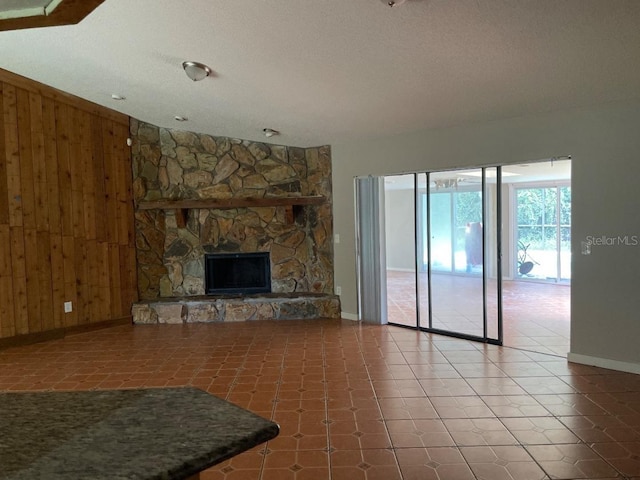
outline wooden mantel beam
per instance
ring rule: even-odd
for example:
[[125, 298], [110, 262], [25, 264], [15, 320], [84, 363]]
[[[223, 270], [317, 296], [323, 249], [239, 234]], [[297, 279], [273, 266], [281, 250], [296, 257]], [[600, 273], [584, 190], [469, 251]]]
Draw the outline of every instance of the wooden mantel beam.
[[138, 202], [137, 206], [139, 210], [170, 209], [226, 209], [235, 208], [258, 207], [289, 206], [318, 205], [326, 202], [326, 198], [322, 196], [293, 196], [291, 197], [239, 198], [217, 199], [166, 199], [143, 201]]
[[261, 207], [284, 207], [285, 211], [285, 222], [289, 224], [293, 223], [295, 219], [296, 213], [300, 207], [307, 205], [318, 205], [326, 202], [326, 198], [322, 196], [294, 196], [290, 197], [243, 198], [215, 199], [164, 199], [144, 201], [138, 202], [137, 206], [138, 210], [171, 210], [175, 213], [176, 223], [179, 228], [185, 228], [187, 221], [189, 209], [223, 209]]

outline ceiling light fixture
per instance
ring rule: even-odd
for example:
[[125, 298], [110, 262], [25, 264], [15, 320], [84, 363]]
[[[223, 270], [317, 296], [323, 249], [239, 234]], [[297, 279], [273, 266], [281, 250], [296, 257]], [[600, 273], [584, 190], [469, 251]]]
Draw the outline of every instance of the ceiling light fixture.
[[123, 96], [118, 94], [112, 94], [111, 97], [114, 100], [118, 101], [122, 101], [126, 99], [127, 98]]
[[196, 81], [200, 81], [204, 79], [210, 75], [212, 71], [209, 67], [201, 63], [197, 62], [190, 61], [186, 61], [182, 63], [182, 65], [185, 72], [188, 77], [195, 82]]
[[391, 8], [400, 6], [406, 2], [406, 0], [379, 0], [383, 3], [389, 7], [391, 7]]
[[179, 122], [183, 122], [188, 121], [188, 118], [183, 116], [179, 116], [177, 115], [173, 117], [175, 118], [174, 119]]
[[269, 138], [280, 134], [280, 132], [276, 130], [269, 128], [264, 128], [263, 130], [265, 137]]
[[460, 183], [462, 183], [466, 180], [464, 178], [454, 177], [455, 178], [435, 179], [434, 183], [436, 190], [442, 188], [446, 188], [448, 189], [453, 188], [457, 189]]

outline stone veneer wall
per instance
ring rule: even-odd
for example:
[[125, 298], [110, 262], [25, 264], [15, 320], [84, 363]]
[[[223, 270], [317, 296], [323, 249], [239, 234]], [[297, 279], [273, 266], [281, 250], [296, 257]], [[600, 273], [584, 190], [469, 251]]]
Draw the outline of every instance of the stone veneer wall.
[[229, 209], [190, 209], [186, 228], [178, 228], [174, 213], [170, 210], [136, 210], [135, 219], [139, 295], [141, 299], [204, 295], [204, 254], [267, 251], [271, 253], [273, 292], [300, 292], [333, 293], [333, 236], [331, 196], [331, 160], [329, 147], [303, 148], [274, 145], [162, 128], [132, 119], [131, 126], [135, 201], [162, 199], [197, 199], [206, 198], [225, 199], [243, 197], [259, 198], [321, 195], [327, 197], [327, 202], [316, 206], [304, 206], [293, 223], [286, 223], [284, 207], [237, 208]]

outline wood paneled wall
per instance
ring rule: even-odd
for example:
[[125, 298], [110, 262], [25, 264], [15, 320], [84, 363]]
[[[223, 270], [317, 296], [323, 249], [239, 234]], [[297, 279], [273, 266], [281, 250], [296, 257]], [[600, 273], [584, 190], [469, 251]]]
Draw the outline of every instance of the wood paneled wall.
[[[125, 116], [0, 69], [0, 236], [0, 339], [65, 329], [130, 317], [131, 303], [137, 299], [137, 291], [130, 150], [127, 144], [129, 118]], [[73, 303], [72, 313], [64, 313], [64, 301]]]

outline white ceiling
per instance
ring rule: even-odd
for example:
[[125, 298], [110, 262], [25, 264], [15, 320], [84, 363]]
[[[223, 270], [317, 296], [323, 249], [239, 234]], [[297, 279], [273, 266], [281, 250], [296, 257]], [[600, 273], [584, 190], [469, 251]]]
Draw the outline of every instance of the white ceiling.
[[[0, 67], [158, 125], [253, 140], [265, 140], [261, 132], [266, 126], [283, 132], [269, 142], [305, 146], [337, 143], [354, 139], [505, 118], [640, 97], [640, 0], [408, 0], [402, 7], [390, 8], [377, 0], [107, 0], [78, 25], [0, 32]], [[185, 59], [206, 63], [216, 74], [196, 84], [187, 78], [180, 65]], [[176, 114], [190, 118], [187, 123], [176, 123]], [[112, 101], [111, 94], [126, 96], [126, 101]]]

